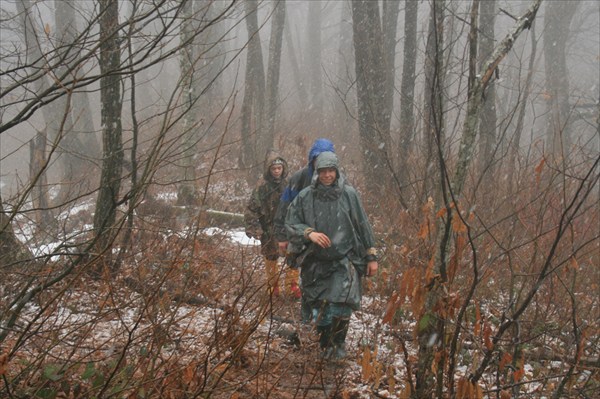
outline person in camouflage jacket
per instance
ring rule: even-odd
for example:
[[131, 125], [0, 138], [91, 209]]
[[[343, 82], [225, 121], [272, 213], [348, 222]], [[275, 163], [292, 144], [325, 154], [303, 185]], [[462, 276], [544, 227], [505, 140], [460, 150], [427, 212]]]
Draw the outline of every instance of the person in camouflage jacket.
[[279, 203], [281, 195], [287, 184], [288, 164], [277, 152], [270, 150], [267, 154], [264, 163], [264, 171], [262, 179], [253, 191], [248, 201], [244, 216], [245, 232], [248, 237], [260, 240], [261, 244], [261, 253], [264, 257], [269, 291], [275, 295], [279, 295], [279, 288], [278, 284], [279, 274], [277, 263], [279, 252], [273, 229], [273, 222]]
[[359, 309], [362, 296], [360, 277], [374, 275], [378, 268], [373, 232], [356, 190], [345, 182], [344, 176], [339, 173], [337, 155], [332, 152], [323, 152], [316, 158], [315, 167], [317, 172], [311, 185], [300, 192], [289, 207], [285, 222], [290, 246], [301, 252], [302, 263], [301, 270], [301, 286], [303, 298], [311, 307], [313, 320], [320, 335], [319, 340], [324, 356], [328, 358], [341, 359], [346, 356], [345, 340], [352, 311]]

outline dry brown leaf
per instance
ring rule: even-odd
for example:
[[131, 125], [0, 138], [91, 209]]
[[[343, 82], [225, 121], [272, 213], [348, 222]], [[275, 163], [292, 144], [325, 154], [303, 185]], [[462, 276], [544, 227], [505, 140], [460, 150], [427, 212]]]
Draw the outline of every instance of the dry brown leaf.
[[487, 349], [491, 351], [493, 349], [493, 345], [492, 341], [490, 337], [491, 337], [492, 330], [490, 325], [488, 324], [490, 323], [485, 323], [484, 326], [484, 344]]
[[519, 382], [523, 377], [525, 373], [525, 372], [524, 368], [519, 368], [513, 372], [513, 379], [515, 382]]
[[457, 399], [483, 399], [483, 389], [478, 384], [470, 382], [465, 376], [459, 380], [458, 385], [456, 396]]
[[387, 371], [387, 378], [388, 390], [390, 394], [395, 395], [396, 387], [396, 383], [394, 373], [395, 375], [395, 370], [393, 366], [389, 364]]
[[439, 218], [440, 218], [446, 215], [447, 213], [447, 208], [445, 207], [443, 208], [442, 208], [436, 213], [436, 217]]
[[361, 363], [362, 367], [362, 377], [365, 382], [369, 381], [372, 371], [371, 356], [371, 352], [368, 346], [365, 346], [364, 349]]
[[506, 365], [510, 364], [512, 361], [512, 355], [508, 354], [510, 353], [505, 352], [502, 356], [499, 365], [499, 371], [502, 371]]
[[424, 240], [429, 236], [429, 223], [430, 222], [426, 221], [425, 222], [421, 224], [419, 231], [417, 234], [417, 238]]
[[394, 291], [392, 295], [386, 306], [386, 311], [382, 320], [383, 325], [384, 324], [390, 324], [398, 308], [398, 293]]
[[457, 215], [458, 216], [452, 218], [452, 230], [456, 233], [466, 233], [467, 231], [467, 227], [462, 218]]
[[538, 165], [536, 166], [534, 170], [536, 175], [536, 182], [539, 184], [541, 177], [541, 173], [545, 164], [545, 158], [542, 158]]

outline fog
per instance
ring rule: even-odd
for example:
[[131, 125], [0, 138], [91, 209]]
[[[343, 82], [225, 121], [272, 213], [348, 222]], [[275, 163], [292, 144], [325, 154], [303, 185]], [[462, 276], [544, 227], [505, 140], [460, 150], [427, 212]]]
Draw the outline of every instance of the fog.
[[[292, 141], [300, 137], [312, 138], [327, 136], [344, 143], [350, 148], [358, 146], [355, 73], [351, 5], [343, 1], [287, 1], [276, 118], [276, 140]], [[595, 115], [598, 111], [598, 5], [593, 1], [571, 2], [574, 13], [568, 28], [556, 27], [544, 17], [550, 2], [544, 2], [536, 18], [534, 31], [529, 31], [516, 41], [514, 47], [499, 67], [496, 88], [497, 127], [505, 142], [510, 140], [510, 126], [528, 69], [532, 39], [541, 42], [538, 46], [520, 146], [527, 147], [536, 143], [547, 146], [548, 102], [549, 91], [542, 47], [554, 28], [563, 36], [567, 76], [561, 77], [568, 86], [569, 120], [559, 122], [566, 125], [573, 142], [598, 149]], [[47, 103], [42, 99], [34, 105], [31, 86], [37, 83], [28, 77], [39, 63], [31, 64], [36, 53], [25, 46], [22, 16], [15, 1], [2, 1], [2, 87], [19, 86], [2, 97], [2, 118], [4, 126], [26, 107], [32, 109], [1, 133], [1, 175], [4, 196], [14, 196], [28, 179], [28, 142], [36, 131], [47, 131], [48, 125], [40, 111]], [[208, 16], [215, 15], [230, 6], [229, 2], [204, 3], [199, 1], [192, 17], [198, 24], [197, 41], [208, 53], [199, 55], [198, 91], [214, 74], [213, 89], [204, 93], [202, 101], [214, 105], [210, 113], [195, 118], [210, 121], [216, 111], [232, 94], [236, 94], [236, 109], [241, 110], [248, 35], [244, 19], [243, 3], [236, 2], [208, 29], [202, 26]], [[142, 50], [136, 56], [139, 70], [136, 74], [138, 119], [143, 122], [145, 135], [156, 128], [156, 117], [170, 108], [174, 90], [180, 84], [181, 70], [177, 49], [171, 57], [159, 58], [179, 45], [181, 20], [174, 17], [173, 25], [159, 33], [164, 35], [155, 48]], [[460, 121], [464, 107], [468, 18], [470, 2], [447, 2], [444, 58], [446, 62], [447, 132], [452, 141], [458, 140]], [[27, 16], [43, 57], [56, 56], [56, 47], [68, 30], [56, 26], [56, 6], [52, 0], [28, 3]], [[401, 83], [404, 51], [404, 2], [400, 2], [395, 40], [394, 103], [391, 119], [391, 141], [397, 146], [402, 100]], [[418, 11], [414, 109], [417, 114], [422, 113], [425, 51], [430, 2], [420, 2]], [[98, 25], [95, 20], [99, 5], [90, 1], [68, 1], [73, 27], [86, 34], [82, 48], [93, 45], [98, 33]], [[161, 18], [171, 18], [178, 9], [168, 2], [160, 11], [154, 10], [137, 22], [131, 44], [142, 47], [161, 29]], [[497, 1], [495, 9], [495, 44], [509, 31], [515, 19], [528, 5], [528, 1]], [[94, 133], [99, 144], [101, 136], [99, 81], [91, 78], [89, 84], [77, 89], [72, 101], [83, 95], [88, 96]], [[273, 2], [258, 2], [258, 25], [264, 66], [268, 63], [271, 21]], [[93, 56], [77, 65], [79, 77], [98, 75], [98, 59]], [[132, 11], [131, 3], [119, 2], [120, 22], [125, 24]], [[130, 107], [123, 107], [123, 121], [126, 141], [131, 124]], [[123, 103], [129, 102], [129, 82], [124, 78]], [[139, 2], [138, 16], [150, 9], [150, 3]], [[57, 176], [56, 160], [50, 159], [50, 176]], [[418, 141], [421, 134], [417, 124], [414, 139]], [[77, 117], [72, 130], [84, 121]], [[351, 159], [359, 162], [359, 154], [352, 153]], [[125, 37], [129, 28], [125, 25], [121, 33]], [[47, 80], [57, 71], [48, 71]], [[261, 147], [256, 153], [265, 153]]]
[[[292, 143], [307, 143], [318, 137], [330, 137], [347, 151], [346, 164], [368, 168], [359, 148], [365, 146], [360, 138], [352, 6], [347, 1], [285, 1], [285, 18], [273, 111], [255, 101], [270, 101], [268, 92], [270, 46], [274, 2], [256, 2], [258, 31], [249, 33], [244, 2], [193, 1], [187, 11], [170, 1], [155, 9], [150, 2], [130, 3], [122, 0], [119, 4], [121, 55], [123, 147], [126, 152], [132, 149], [131, 77], [135, 77], [136, 113], [141, 148], [154, 145], [156, 136], [162, 134], [174, 141], [187, 126], [195, 126], [194, 148], [210, 148], [225, 130], [225, 114], [231, 113], [227, 122], [229, 157], [239, 159], [238, 166], [248, 169], [260, 162], [267, 147], [291, 147]], [[84, 162], [77, 167], [98, 171], [101, 164], [102, 134], [98, 38], [98, 3], [90, 1], [63, 1], [62, 18], [54, 1], [18, 2], [2, 1], [1, 48], [2, 117], [0, 173], [3, 198], [19, 196], [30, 180], [30, 141], [38, 131], [46, 136], [48, 186], [78, 184], [64, 180], [67, 154]], [[557, 152], [550, 130], [559, 131], [563, 156], [568, 156], [573, 146], [598, 152], [599, 46], [599, 7], [594, 1], [543, 2], [532, 28], [524, 31], [495, 71], [493, 99], [487, 99], [496, 114], [493, 145], [495, 154], [505, 153], [519, 130], [517, 146], [523, 154], [534, 148], [541, 153]], [[385, 154], [392, 168], [407, 168], [398, 158], [400, 145], [408, 140], [411, 159], [419, 159], [429, 145], [423, 122], [426, 112], [426, 63], [432, 2], [419, 2], [416, 25], [414, 71], [414, 94], [408, 99], [401, 86], [405, 64], [406, 2], [400, 2], [393, 40], [393, 57], [384, 63], [392, 69], [392, 78], [383, 85], [392, 96], [389, 137], [374, 144], [387, 147]], [[450, 158], [460, 140], [468, 90], [468, 41], [470, 2], [444, 2], [443, 41], [443, 86], [444, 150]], [[494, 6], [493, 46], [499, 44], [531, 1], [497, 1]], [[254, 77], [246, 80], [248, 53], [253, 38], [260, 38], [262, 87], [252, 88]], [[253, 116], [244, 128], [244, 99], [250, 89], [255, 93], [252, 108], [263, 107], [268, 114], [260, 120]], [[410, 136], [404, 137], [401, 114], [402, 106], [409, 107], [413, 114]], [[187, 51], [193, 76], [182, 75], [182, 56]], [[181, 46], [185, 18], [189, 18], [190, 45]], [[521, 127], [516, 127], [522, 98], [526, 103]], [[547, 16], [549, 11], [573, 14], [552, 19]], [[125, 39], [129, 34], [134, 55], [130, 59]], [[186, 84], [193, 104], [185, 110]], [[74, 86], [72, 91], [57, 89], [61, 84]], [[247, 154], [240, 154], [250, 143], [255, 147]], [[274, 129], [274, 137], [264, 136], [264, 131]], [[300, 166], [304, 160], [294, 158], [293, 165]], [[125, 69], [131, 60], [134, 75]], [[382, 21], [389, 12], [380, 7]], [[57, 25], [58, 18], [71, 22]], [[90, 190], [99, 182], [88, 182]], [[268, 128], [264, 125], [266, 119], [273, 122]], [[417, 168], [428, 168], [422, 164], [412, 164]], [[79, 140], [67, 140], [79, 134]], [[416, 172], [412, 180], [421, 179]]]

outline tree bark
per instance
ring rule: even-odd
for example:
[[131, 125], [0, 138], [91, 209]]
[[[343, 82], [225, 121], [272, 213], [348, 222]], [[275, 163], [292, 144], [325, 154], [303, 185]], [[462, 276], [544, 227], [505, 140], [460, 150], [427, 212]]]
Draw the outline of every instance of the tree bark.
[[272, 17], [272, 22], [268, 61], [266, 87], [266, 114], [264, 119], [267, 124], [265, 131], [265, 137], [263, 137], [260, 153], [266, 153], [267, 150], [273, 147], [275, 132], [275, 125], [277, 117], [277, 111], [279, 103], [278, 93], [281, 59], [282, 44], [285, 19], [286, 7], [285, 0], [278, 0], [274, 5], [274, 9]]
[[122, 108], [120, 75], [114, 73], [120, 66], [120, 38], [118, 28], [118, 0], [100, 0], [100, 67], [102, 75], [100, 86], [102, 107], [101, 114], [103, 141], [103, 157], [100, 187], [97, 199], [94, 220], [95, 233], [98, 238], [96, 248], [98, 252], [104, 254], [105, 264], [109, 264], [111, 259], [109, 247], [116, 235], [115, 224], [121, 180], [123, 158], [121, 112]]
[[415, 125], [414, 116], [414, 98], [416, 71], [417, 45], [417, 29], [418, 7], [419, 2], [416, 0], [408, 0], [405, 4], [404, 29], [404, 40], [403, 59], [402, 76], [400, 94], [400, 109], [399, 146], [398, 167], [401, 189], [408, 184], [410, 179], [409, 170], [408, 159], [411, 149], [414, 136]]
[[383, 35], [380, 20], [378, 3], [366, 0], [352, 0], [353, 28], [353, 37], [355, 53], [355, 67], [357, 83], [357, 96], [360, 142], [363, 155], [363, 169], [365, 173], [368, 188], [374, 192], [381, 191], [385, 186], [389, 187], [389, 157], [387, 153], [390, 147], [389, 116], [386, 112], [386, 107], [383, 94], [386, 89], [386, 81], [385, 59], [383, 47]]
[[390, 130], [391, 117], [394, 103], [395, 85], [395, 72], [396, 40], [399, 10], [399, 2], [394, 0], [383, 0], [382, 6], [382, 24], [383, 46], [383, 52], [385, 76], [384, 92], [381, 94], [385, 97], [383, 101], [384, 107], [384, 117], [387, 122], [386, 131]]
[[[67, 86], [66, 90], [70, 91], [69, 95], [64, 96], [57, 100], [56, 107], [65, 115], [63, 127], [63, 138], [58, 150], [62, 166], [61, 192], [59, 194], [59, 201], [64, 202], [79, 195], [75, 190], [80, 190], [88, 185], [91, 176], [90, 171], [91, 164], [84, 161], [89, 157], [89, 153], [99, 154], [97, 145], [91, 147], [89, 152], [85, 146], [83, 140], [75, 129], [76, 121], [73, 117], [73, 96], [72, 89]], [[56, 2], [55, 19], [58, 37], [56, 45], [59, 49], [58, 54], [63, 61], [58, 69], [58, 76], [62, 76], [72, 69], [71, 62], [77, 51], [73, 46], [77, 36], [76, 19], [73, 9], [74, 5], [72, 0]]]
[[0, 270], [4, 271], [20, 262], [26, 261], [31, 259], [32, 255], [27, 247], [20, 242], [15, 235], [14, 231], [11, 224], [12, 216], [5, 211], [2, 197], [0, 191]]
[[258, 142], [259, 134], [258, 129], [262, 126], [262, 122], [264, 103], [264, 87], [265, 89], [263, 58], [257, 17], [258, 9], [258, 4], [256, 0], [247, 0], [245, 3], [245, 16], [248, 38], [248, 43], [246, 67], [244, 96], [242, 106], [242, 130], [241, 134], [242, 138], [242, 149], [240, 159], [240, 167], [248, 169], [248, 183], [253, 184], [257, 178], [257, 166], [259, 162], [256, 143]]
[[196, 144], [198, 135], [198, 103], [199, 93], [196, 81], [198, 57], [194, 40], [194, 1], [185, 1], [182, 5], [181, 16], [182, 20], [180, 34], [181, 42], [187, 44], [182, 48], [180, 56], [180, 69], [184, 94], [184, 112], [181, 142], [182, 153], [181, 164], [181, 174], [177, 194], [177, 205], [192, 205], [196, 203], [198, 192], [196, 187], [195, 158], [197, 151]]
[[48, 231], [54, 218], [49, 208], [50, 202], [48, 192], [48, 185], [46, 171], [47, 166], [46, 145], [47, 139], [45, 133], [37, 132], [36, 136], [30, 140], [30, 160], [29, 164], [30, 184], [32, 185], [31, 196], [32, 202], [35, 212], [36, 229], [38, 233]]
[[509, 154], [508, 168], [509, 174], [508, 181], [510, 185], [510, 192], [512, 193], [515, 188], [515, 181], [514, 174], [517, 166], [516, 161], [519, 154], [521, 139], [523, 133], [525, 116], [529, 97], [531, 90], [535, 66], [537, 51], [537, 40], [535, 33], [535, 27], [536, 23], [534, 19], [531, 25], [531, 47], [528, 66], [528, 71], [523, 88], [523, 92], [518, 98], [517, 118], [514, 135], [509, 142], [508, 154]]
[[457, 167], [452, 180], [452, 187], [455, 197], [461, 196], [466, 177], [466, 173], [472, 159], [479, 115], [481, 105], [486, 99], [482, 94], [492, 79], [497, 67], [511, 49], [515, 41], [524, 30], [529, 28], [536, 15], [542, 0], [535, 0], [524, 15], [519, 18], [515, 26], [495, 48], [491, 56], [486, 59], [482, 65], [481, 70], [477, 75], [477, 78], [474, 77], [475, 72], [471, 70], [470, 75], [473, 75], [468, 97], [467, 113], [465, 119], [461, 141], [459, 148]]
[[440, 172], [438, 165], [439, 159], [439, 151], [444, 148], [445, 139], [444, 126], [444, 108], [443, 93], [445, 75], [443, 58], [444, 38], [444, 8], [445, 0], [433, 0], [431, 7], [425, 56], [425, 78], [423, 116], [423, 139], [425, 146], [425, 173], [421, 197], [421, 202], [426, 204], [429, 197], [433, 198], [435, 203], [439, 204], [441, 195], [439, 190]]
[[[491, 81], [485, 92], [486, 100], [483, 105], [479, 124], [480, 138], [480, 164], [483, 171], [494, 164], [493, 152], [497, 142], [496, 131], [497, 122], [496, 107], [496, 95], [495, 82]], [[479, 67], [481, 69], [483, 62], [493, 53], [495, 39], [494, 28], [495, 28], [496, 0], [482, 1], [480, 5], [479, 22], [480, 31], [479, 38], [479, 49], [478, 53]]]
[[296, 88], [296, 92], [300, 103], [300, 109], [305, 110], [308, 106], [308, 95], [305, 88], [303, 76], [300, 67], [302, 60], [297, 57], [294, 44], [290, 29], [290, 24], [284, 24], [284, 35], [292, 69], [292, 74]]
[[305, 61], [307, 65], [306, 69], [307, 73], [309, 100], [307, 113], [310, 115], [309, 120], [316, 126], [321, 126], [323, 122], [323, 104], [322, 61], [321, 52], [322, 42], [321, 32], [322, 26], [321, 22], [322, 4], [320, 1], [311, 1], [309, 4], [307, 28], [306, 56]]
[[334, 115], [337, 120], [335, 124], [336, 130], [343, 134], [345, 139], [351, 142], [358, 142], [358, 136], [354, 136], [355, 129], [353, 129], [354, 121], [348, 111], [348, 108], [352, 109], [356, 103], [354, 83], [355, 81], [355, 70], [354, 51], [352, 39], [352, 22], [351, 5], [349, 1], [340, 2], [341, 8], [341, 13], [339, 29], [339, 44], [337, 58], [337, 69], [336, 90], [338, 98], [335, 99], [334, 108]]
[[566, 157], [566, 150], [570, 145], [569, 116], [570, 112], [569, 97], [569, 73], [566, 63], [566, 44], [569, 37], [569, 26], [580, 2], [551, 1], [547, 3], [544, 21], [545, 27], [543, 45], [545, 62], [546, 82], [547, 116], [547, 142], [551, 153], [556, 157]]
[[[39, 72], [44, 70], [44, 59], [37, 34], [31, 18], [32, 18], [31, 5], [29, 0], [21, 0], [16, 3], [17, 9], [21, 17], [21, 23], [23, 35], [23, 39], [26, 47], [26, 64], [31, 66], [31, 73], [33, 85], [33, 90], [37, 93], [42, 93], [49, 85], [46, 74]], [[45, 129], [37, 134], [45, 136], [43, 138], [35, 137], [34, 142], [35, 150], [38, 154], [46, 152], [46, 143], [50, 137], [52, 148], [60, 154], [62, 152], [60, 143], [62, 138], [61, 128], [62, 110], [54, 103], [42, 108], [42, 113], [45, 124]], [[48, 185], [47, 184], [45, 154], [44, 156], [44, 162], [37, 165], [44, 168], [31, 173], [31, 177], [39, 180], [31, 180], [31, 184], [37, 187], [37, 196], [40, 201], [49, 202], [49, 196], [47, 192]], [[40, 221], [46, 219], [46, 216], [42, 216]], [[36, 166], [30, 165], [30, 171]], [[39, 148], [42, 144], [45, 148]]]

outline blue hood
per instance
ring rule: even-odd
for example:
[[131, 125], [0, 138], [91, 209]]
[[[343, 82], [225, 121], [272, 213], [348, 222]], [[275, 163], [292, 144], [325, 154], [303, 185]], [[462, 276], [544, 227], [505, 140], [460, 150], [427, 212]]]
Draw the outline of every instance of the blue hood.
[[328, 139], [322, 138], [315, 140], [309, 152], [308, 157], [308, 166], [311, 176], [314, 171], [312, 163], [315, 158], [320, 154], [327, 151], [335, 153], [334, 144]]

